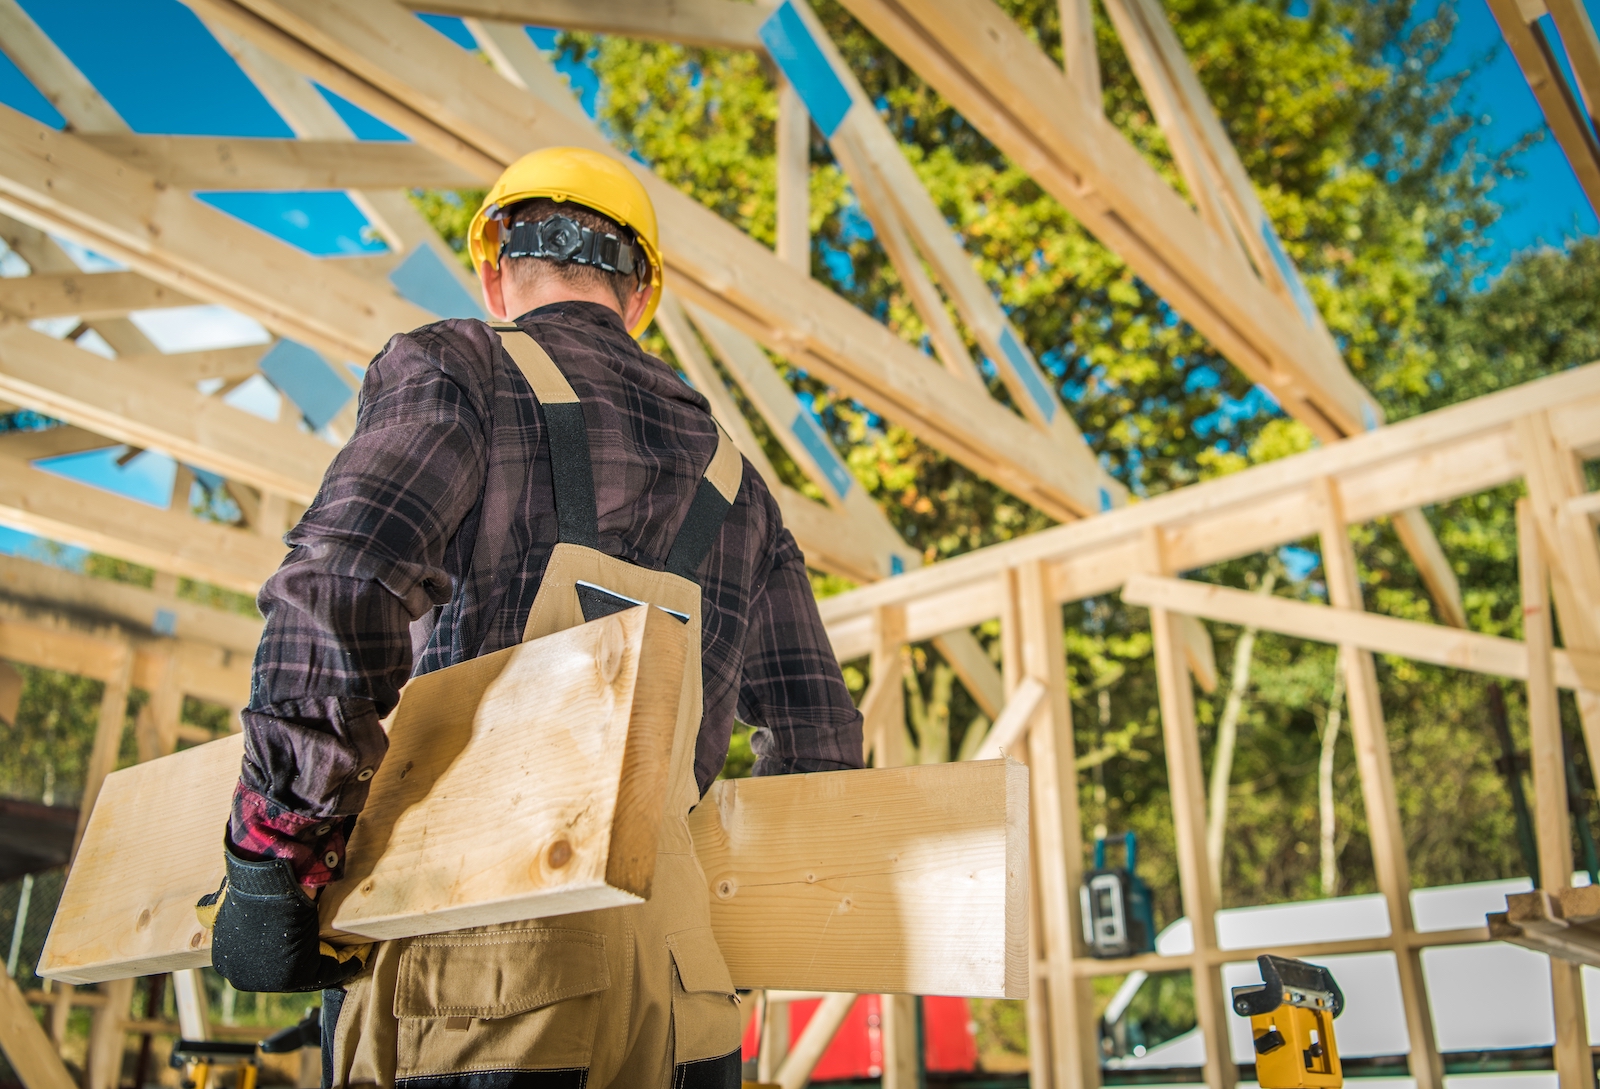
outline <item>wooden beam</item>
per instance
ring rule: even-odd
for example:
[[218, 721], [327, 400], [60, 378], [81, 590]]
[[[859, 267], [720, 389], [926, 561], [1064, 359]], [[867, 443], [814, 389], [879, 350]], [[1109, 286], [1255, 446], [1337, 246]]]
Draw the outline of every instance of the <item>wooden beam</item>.
[[325, 351], [337, 359], [367, 359], [395, 333], [431, 322], [434, 316], [329, 262], [317, 259], [169, 187], [71, 134], [58, 132], [9, 109], [0, 109], [0, 210], [41, 230], [70, 238], [184, 294], [229, 307], [284, 335]]
[[24, 462], [0, 452], [0, 524], [61, 542], [75, 545], [250, 595], [277, 569], [286, 550], [282, 543], [225, 526], [203, 522], [185, 513], [165, 511], [37, 470]]
[[83, 131], [114, 131], [127, 128], [125, 122], [51, 39], [33, 21], [16, 0], [0, 0], [0, 45], [13, 62], [69, 123]]
[[1489, 0], [1489, 5], [1504, 38], [1542, 110], [1547, 126], [1562, 149], [1592, 208], [1600, 209], [1600, 147], [1580, 105], [1562, 74], [1555, 50], [1538, 23], [1525, 17], [1517, 0]]
[[908, 639], [920, 640], [953, 628], [974, 626], [997, 616], [1000, 572], [1032, 559], [1045, 560], [1054, 595], [1065, 602], [1115, 590], [1140, 569], [1140, 535], [1149, 526], [1164, 527], [1168, 561], [1175, 570], [1190, 570], [1288, 544], [1317, 532], [1311, 490], [1316, 480], [1327, 475], [1338, 483], [1347, 519], [1362, 522], [1484, 491], [1521, 477], [1525, 464], [1515, 432], [1516, 420], [1532, 412], [1548, 411], [1550, 435], [1568, 452], [1586, 457], [1600, 456], [1600, 366], [1590, 365], [1388, 426], [1345, 441], [1172, 492], [1095, 518], [1036, 533], [824, 600], [818, 604], [837, 652], [846, 658], [866, 652], [866, 619], [879, 603], [906, 605]]
[[[1553, 634], [1550, 611], [1549, 580], [1531, 501], [1523, 498], [1517, 505], [1519, 578], [1528, 662], [1527, 698], [1537, 845], [1540, 874], [1540, 896], [1557, 895], [1570, 886], [1572, 868], [1571, 829], [1567, 790], [1566, 762], [1553, 660]], [[1556, 1041], [1554, 1051], [1561, 1089], [1593, 1089], [1595, 1082], [1593, 1059], [1589, 1047], [1582, 980], [1577, 965], [1554, 959], [1550, 963]]]
[[208, 468], [227, 477], [309, 504], [336, 449], [313, 435], [291, 432], [167, 378], [132, 370], [124, 360], [109, 360], [16, 323], [0, 326], [0, 396], [137, 447], [160, 449], [183, 461]]
[[[1528, 679], [1527, 647], [1519, 641], [1446, 627], [1273, 597], [1181, 579], [1136, 574], [1125, 584], [1121, 599], [1127, 604], [1164, 608], [1176, 613], [1337, 645], [1352, 645], [1366, 651], [1387, 654], [1427, 663], [1520, 680]], [[1557, 683], [1571, 690], [1600, 682], [1600, 660], [1557, 650], [1553, 652]]]
[[11, 976], [0, 977], [0, 1048], [21, 1082], [28, 1089], [79, 1089], [77, 1082], [67, 1071], [54, 1045], [36, 1019], [32, 1010]]
[[[828, 290], [777, 261], [772, 253], [666, 182], [633, 163], [655, 204], [662, 226], [662, 246], [678, 291], [884, 415], [904, 422], [926, 440], [1033, 504], [1062, 518], [1100, 509], [1098, 492], [1070, 473], [1047, 438], [1015, 425], [1013, 416], [997, 403], [974, 402], [964, 387], [884, 327]], [[602, 135], [521, 93], [388, 0], [357, 5], [275, 0], [246, 9], [231, 0], [191, 0], [198, 12], [250, 38], [299, 70], [488, 180], [531, 146], [575, 144], [617, 154]]]
[[1547, 9], [1558, 30], [1576, 81], [1586, 113], [1592, 124], [1600, 105], [1600, 43], [1585, 5], [1574, 0], [1547, 0]]
[[480, 179], [427, 149], [410, 143], [345, 139], [284, 139], [236, 137], [158, 136], [123, 133], [87, 135], [87, 142], [166, 184], [183, 190], [370, 189], [403, 187], [455, 189], [477, 187]]
[[771, 0], [744, 3], [737, 0], [673, 0], [669, 3], [640, 4], [631, 0], [407, 0], [411, 7], [428, 12], [517, 24], [553, 27], [639, 38], [674, 41], [689, 45], [726, 49], [761, 49], [758, 29], [776, 6]]
[[1234, 364], [1272, 391], [1284, 408], [1326, 439], [1359, 433], [1382, 418], [1374, 400], [1353, 379], [1330, 343], [1310, 336], [1302, 316], [1262, 284], [1234, 246], [1207, 228], [1126, 139], [1089, 110], [1063, 74], [991, 0], [847, 0], [846, 7], [981, 131], [1034, 178], [1201, 331]]
[[0, 310], [27, 321], [73, 315], [87, 321], [101, 318], [127, 315], [129, 311], [191, 305], [197, 301], [134, 272], [104, 272], [33, 275], [0, 280]]
[[1061, 25], [1063, 66], [1070, 84], [1083, 100], [1086, 112], [1094, 113], [1103, 111], [1101, 73], [1097, 51], [1092, 7], [1088, 0], [1058, 0], [1058, 11]]
[[[1410, 876], [1404, 834], [1397, 803], [1386, 727], [1372, 654], [1352, 644], [1341, 644], [1341, 665], [1345, 672], [1348, 708], [1367, 817], [1377, 883], [1387, 903], [1391, 935], [1399, 939], [1395, 952], [1410, 1047], [1410, 1067], [1419, 1089], [1441, 1089], [1443, 1076], [1419, 952], [1403, 944], [1403, 937], [1416, 929], [1412, 918]], [[1325, 478], [1317, 488], [1323, 564], [1330, 602], [1335, 608], [1359, 611], [1364, 608], [1359, 573], [1337, 485]]]
[[1025, 920], [1028, 785], [1025, 769], [1011, 762], [993, 761], [720, 781], [690, 816], [697, 853], [712, 889], [712, 924], [737, 985], [811, 990], [1019, 997], [1026, 995]]
[[118, 362], [161, 377], [165, 381], [191, 386], [208, 379], [222, 379], [226, 382], [241, 381], [256, 373], [258, 364], [270, 345], [249, 345], [240, 347], [175, 353], [155, 353], [119, 356]]
[[[1231, 1089], [1237, 1079], [1237, 1069], [1229, 1052], [1229, 1007], [1219, 968], [1206, 959], [1218, 947], [1216, 929], [1217, 893], [1210, 882], [1206, 851], [1206, 801], [1199, 739], [1194, 715], [1193, 696], [1182, 630], [1168, 611], [1159, 607], [1149, 609], [1157, 673], [1158, 691], [1176, 838], [1183, 906], [1194, 933], [1195, 960], [1191, 967], [1197, 1017], [1206, 1041], [1205, 1079], [1210, 1086]], [[1168, 569], [1159, 528], [1147, 531], [1145, 548], [1147, 569], [1159, 573]]]
[[777, 229], [776, 252], [779, 259], [809, 277], [811, 262], [810, 229], [810, 117], [799, 94], [788, 80], [780, 76], [778, 82], [778, 108], [776, 165], [777, 173]]

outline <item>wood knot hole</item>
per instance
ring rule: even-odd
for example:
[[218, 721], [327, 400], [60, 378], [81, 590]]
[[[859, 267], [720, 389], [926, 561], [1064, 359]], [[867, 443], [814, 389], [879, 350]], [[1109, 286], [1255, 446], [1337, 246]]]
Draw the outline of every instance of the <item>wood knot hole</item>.
[[196, 931], [191, 937], [189, 944], [190, 948], [199, 948], [204, 939], [204, 931]]
[[408, 760], [399, 773], [399, 778], [403, 780], [414, 766], [414, 762]]
[[375, 882], [369, 879], [368, 881], [364, 882], [360, 889], [361, 893], [364, 895], [370, 895], [373, 891], [375, 887]]
[[716, 888], [716, 893], [719, 898], [725, 900], [732, 898], [735, 894], [737, 889], [736, 883], [732, 879], [724, 878], [717, 883]]
[[549, 849], [547, 856], [548, 865], [553, 869], [559, 869], [568, 864], [572, 857], [573, 851], [570, 844], [567, 840], [563, 839], [555, 842]]

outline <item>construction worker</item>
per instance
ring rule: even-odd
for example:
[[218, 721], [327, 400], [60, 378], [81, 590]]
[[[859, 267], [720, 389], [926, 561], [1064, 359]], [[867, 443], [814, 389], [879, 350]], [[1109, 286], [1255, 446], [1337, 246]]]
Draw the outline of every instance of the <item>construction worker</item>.
[[[240, 990], [301, 991], [323, 988], [324, 1084], [477, 1089], [739, 1086], [739, 1002], [709, 926], [708, 890], [683, 819], [723, 767], [735, 716], [755, 726], [756, 775], [848, 769], [862, 765], [862, 729], [820, 621], [801, 554], [763, 480], [734, 451], [698, 393], [636, 343], [659, 302], [663, 279], [654, 209], [640, 182], [616, 159], [580, 148], [552, 148], [530, 154], [506, 169], [472, 222], [468, 242], [493, 322], [448, 319], [393, 338], [367, 370], [356, 432], [336, 457], [312, 506], [286, 539], [292, 550], [258, 596], [266, 622], [245, 717], [246, 753], [226, 837], [227, 882], [208, 899], [215, 967]], [[342, 874], [346, 844], [387, 744], [381, 725], [407, 680], [605, 613], [610, 596], [654, 603], [689, 617], [693, 635], [652, 897], [641, 905], [341, 949], [319, 942], [315, 894]], [[579, 580], [604, 589], [580, 598]]]

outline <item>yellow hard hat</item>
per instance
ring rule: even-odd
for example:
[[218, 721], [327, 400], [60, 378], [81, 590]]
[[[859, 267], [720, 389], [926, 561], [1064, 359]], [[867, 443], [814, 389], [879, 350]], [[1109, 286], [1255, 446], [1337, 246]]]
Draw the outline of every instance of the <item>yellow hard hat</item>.
[[485, 261], [497, 269], [501, 248], [503, 211], [520, 202], [537, 198], [568, 201], [599, 212], [634, 232], [651, 266], [651, 294], [642, 316], [630, 332], [637, 337], [649, 326], [662, 291], [662, 264], [659, 252], [657, 220], [652, 203], [640, 181], [616, 158], [581, 147], [551, 147], [529, 153], [508, 166], [490, 190], [468, 229], [468, 249], [475, 268]]

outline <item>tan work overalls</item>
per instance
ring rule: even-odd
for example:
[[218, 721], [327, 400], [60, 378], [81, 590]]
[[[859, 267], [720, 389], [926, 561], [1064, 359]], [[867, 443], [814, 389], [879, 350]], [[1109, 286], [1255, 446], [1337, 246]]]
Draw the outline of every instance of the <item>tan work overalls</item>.
[[694, 852], [685, 816], [700, 798], [693, 767], [702, 710], [700, 586], [692, 580], [738, 490], [743, 463], [724, 432], [661, 573], [598, 552], [597, 518], [586, 430], [577, 396], [541, 346], [511, 323], [494, 323], [502, 343], [534, 387], [549, 440], [560, 533], [523, 634], [527, 642], [626, 607], [619, 598], [656, 605], [688, 619], [688, 650], [670, 767], [668, 810], [662, 824], [652, 893], [644, 904], [377, 943], [362, 975], [324, 997], [325, 1080], [336, 1086], [368, 1085], [456, 1089], [628, 1088], [633, 1089], [738, 1089], [740, 1020], [733, 984], [710, 927], [708, 886]]

